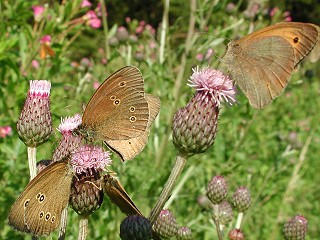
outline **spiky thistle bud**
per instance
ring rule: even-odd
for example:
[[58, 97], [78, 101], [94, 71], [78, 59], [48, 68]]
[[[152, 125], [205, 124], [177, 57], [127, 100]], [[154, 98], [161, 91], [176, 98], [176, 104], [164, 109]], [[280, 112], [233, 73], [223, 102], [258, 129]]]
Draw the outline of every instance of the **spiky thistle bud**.
[[90, 214], [100, 207], [102, 203], [103, 199], [103, 192], [100, 187], [101, 185], [100, 181], [101, 177], [100, 174], [105, 168], [111, 164], [111, 160], [109, 156], [109, 152], [104, 152], [101, 147], [86, 145], [88, 146], [83, 146], [78, 149], [77, 152], [73, 153], [70, 162], [73, 168], [76, 173], [76, 175], [73, 179], [71, 187], [70, 206], [80, 215], [86, 216]]
[[300, 215], [297, 215], [293, 217], [286, 222], [283, 229], [284, 236], [286, 240], [304, 240], [307, 232], [307, 226], [308, 222], [306, 218], [304, 216]]
[[123, 240], [151, 240], [152, 238], [152, 227], [150, 221], [146, 218], [140, 215], [133, 215], [126, 217], [122, 222], [120, 226], [120, 238]]
[[240, 229], [233, 229], [229, 231], [228, 236], [229, 240], [244, 240], [244, 235]]
[[53, 130], [52, 126], [52, 122], [50, 110], [50, 103], [49, 99], [50, 93], [51, 83], [45, 80], [34, 80], [30, 82], [30, 88], [23, 108], [20, 115], [19, 119], [17, 123], [17, 128], [20, 139], [29, 147], [36, 147], [48, 140]]
[[209, 199], [212, 203], [217, 204], [223, 201], [226, 197], [228, 192], [228, 188], [227, 183], [224, 177], [222, 176], [214, 176], [210, 181], [207, 187], [207, 195]]
[[218, 208], [218, 216], [216, 216], [216, 213], [212, 213], [214, 214], [213, 217], [219, 219], [219, 224], [224, 225], [228, 224], [232, 220], [233, 216], [233, 212], [231, 204], [227, 201], [222, 201], [224, 202], [219, 203]]
[[62, 138], [54, 152], [52, 157], [53, 161], [60, 161], [71, 153], [76, 151], [80, 145], [82, 140], [82, 139], [79, 135], [73, 134], [73, 130], [75, 129], [81, 124], [82, 120], [80, 115], [78, 114], [77, 114], [72, 117], [66, 117], [65, 119], [61, 119], [61, 122], [58, 128], [58, 132], [59, 130], [62, 135]]
[[127, 30], [124, 26], [122, 26], [118, 27], [118, 28], [115, 35], [116, 37], [119, 41], [120, 42], [126, 42], [129, 38], [129, 34]]
[[246, 187], [242, 186], [240, 186], [235, 192], [232, 198], [232, 202], [234, 207], [236, 208], [238, 212], [245, 212], [249, 207], [251, 203], [251, 196], [249, 191]]
[[158, 233], [160, 237], [165, 238], [170, 238], [176, 235], [178, 230], [178, 225], [175, 218], [172, 213], [168, 210], [162, 210], [159, 215], [153, 226], [153, 230], [157, 233]]
[[197, 67], [189, 80], [189, 86], [196, 88], [197, 92], [196, 93], [186, 106], [178, 110], [174, 116], [172, 128], [173, 130], [173, 142], [175, 146], [182, 155], [189, 156], [200, 153], [205, 152], [214, 142], [217, 130], [218, 119], [220, 108], [220, 102], [225, 101], [231, 104], [235, 101], [235, 89], [231, 79], [220, 71], [209, 68], [203, 68], [200, 72]]
[[180, 227], [182, 228], [178, 229], [177, 236], [176, 235], [177, 240], [193, 240], [191, 229], [187, 227]]

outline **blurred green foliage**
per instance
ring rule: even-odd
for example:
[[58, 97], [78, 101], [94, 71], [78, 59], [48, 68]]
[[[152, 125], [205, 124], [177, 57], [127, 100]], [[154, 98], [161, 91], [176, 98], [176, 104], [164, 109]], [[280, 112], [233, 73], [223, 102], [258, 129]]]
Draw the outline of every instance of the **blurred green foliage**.
[[[122, 183], [135, 202], [147, 216], [155, 202], [170, 172], [176, 153], [170, 138], [171, 113], [186, 103], [192, 97], [193, 91], [185, 84], [195, 65], [225, 68], [218, 58], [223, 56], [227, 43], [232, 39], [244, 36], [253, 30], [284, 20], [290, 15], [293, 20], [319, 23], [319, 4], [310, 4], [315, 1], [258, 1], [258, 8], [252, 8], [253, 1], [208, 1], [204, 0], [196, 1], [195, 28], [190, 46], [186, 44], [187, 33], [191, 15], [189, 2], [174, 0], [170, 2], [169, 23], [166, 36], [163, 64], [159, 62], [161, 47], [160, 29], [164, 7], [162, 1], [107, 1], [108, 28], [91, 28], [89, 21], [82, 18], [90, 8], [80, 8], [81, 1], [49, 1], [4, 1], [0, 3], [0, 126], [12, 126], [12, 134], [0, 139], [0, 239], [24, 239], [25, 235], [12, 230], [7, 224], [8, 210], [29, 180], [28, 173], [26, 147], [18, 138], [15, 125], [28, 90], [30, 79], [46, 79], [51, 81], [51, 106], [54, 128], [58, 127], [60, 118], [82, 112], [82, 104], [87, 102], [94, 91], [94, 84], [100, 83], [114, 71], [126, 65], [133, 65], [140, 68], [145, 80], [146, 92], [159, 96], [162, 103], [160, 115], [153, 126], [147, 148], [133, 161], [121, 163], [114, 154], [113, 170], [117, 172]], [[179, 224], [191, 227], [195, 239], [217, 239], [210, 212], [202, 211], [197, 204], [197, 196], [205, 194], [206, 185], [213, 175], [224, 175], [228, 182], [231, 195], [238, 185], [245, 185], [250, 189], [252, 196], [252, 206], [247, 213], [242, 226], [247, 239], [281, 239], [281, 229], [285, 220], [298, 213], [305, 215], [309, 222], [309, 232], [306, 240], [319, 238], [320, 193], [318, 167], [320, 134], [318, 124], [320, 116], [320, 105], [319, 96], [320, 82], [319, 61], [313, 64], [307, 58], [292, 77], [284, 93], [264, 110], [255, 110], [249, 107], [244, 96], [239, 92], [238, 104], [232, 107], [223, 106], [219, 122], [219, 131], [213, 148], [204, 154], [190, 158], [181, 178], [186, 177], [186, 181], [180, 190], [171, 197], [174, 201], [168, 207], [175, 215]], [[89, 239], [118, 239], [119, 226], [124, 216], [106, 197], [103, 206], [89, 218]], [[49, 159], [60, 138], [59, 132], [55, 131], [50, 140], [38, 148], [38, 159]], [[302, 168], [287, 199], [283, 198], [299, 158], [305, 157]], [[51, 43], [47, 44], [55, 53], [54, 57], [47, 55], [44, 59], [40, 58], [41, 45], [40, 40], [46, 35], [51, 35]], [[77, 239], [77, 216], [71, 210], [66, 239]], [[32, 6], [47, 4], [41, 22], [34, 22]], [[312, 132], [312, 141], [304, 157], [302, 151]], [[181, 68], [183, 74], [181, 87], [176, 85]], [[96, 0], [90, 9], [99, 14]], [[169, 141], [164, 151], [161, 155], [161, 143]], [[182, 61], [187, 46], [189, 48], [184, 66]], [[128, 36], [123, 32], [119, 32], [119, 26], [125, 26]], [[235, 218], [231, 225], [226, 227], [226, 232], [234, 226]], [[269, 14], [277, 6], [273, 16]]]

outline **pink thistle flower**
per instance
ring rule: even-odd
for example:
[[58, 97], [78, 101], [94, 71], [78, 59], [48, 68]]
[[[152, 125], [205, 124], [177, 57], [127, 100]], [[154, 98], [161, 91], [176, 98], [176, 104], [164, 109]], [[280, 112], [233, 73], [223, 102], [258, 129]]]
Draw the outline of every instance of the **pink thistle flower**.
[[136, 29], [136, 33], [138, 34], [141, 34], [144, 30], [144, 26], [140, 26], [142, 25], [138, 26]]
[[45, 80], [30, 81], [30, 88], [28, 92], [28, 96], [26, 100], [17, 123], [17, 128], [20, 139], [29, 147], [34, 147], [38, 146], [48, 140], [52, 132], [52, 122], [50, 110], [50, 106], [49, 97], [50, 93], [51, 83]]
[[87, 7], [91, 7], [92, 5], [92, 3], [91, 2], [87, 0], [83, 0], [81, 3], [80, 7], [83, 8]]
[[148, 30], [151, 34], [152, 35], [156, 34], [155, 33], [155, 29], [149, 24], [147, 24], [145, 28], [147, 29], [145, 30]]
[[139, 22], [140, 27], [141, 26], [145, 26], [146, 24], [147, 23], [143, 20]]
[[194, 87], [197, 91], [202, 93], [202, 97], [207, 103], [209, 100], [213, 100], [220, 107], [220, 102], [225, 101], [231, 105], [236, 102], [235, 97], [236, 91], [233, 83], [229, 76], [217, 70], [209, 68], [204, 68], [201, 70], [199, 70], [199, 66], [193, 69], [193, 73], [189, 80], [189, 86]]
[[296, 215], [288, 220], [285, 224], [283, 230], [284, 236], [286, 240], [299, 239], [305, 239], [308, 229], [308, 220], [302, 215]]
[[95, 90], [99, 88], [98, 87], [100, 86], [100, 83], [97, 81], [96, 80], [93, 84], [93, 87]]
[[110, 157], [110, 152], [106, 151], [104, 151], [101, 147], [88, 145], [87, 145], [80, 147], [77, 151], [73, 153], [71, 161], [71, 164], [74, 170], [77, 174], [86, 173], [92, 174], [92, 171], [97, 171], [97, 172], [105, 170], [105, 168], [111, 165], [112, 161]]
[[174, 216], [169, 210], [166, 209], [161, 211], [153, 226], [154, 231], [159, 234], [160, 237], [165, 238], [171, 238], [177, 234], [178, 230], [178, 225]]
[[271, 9], [269, 13], [269, 16], [272, 17], [280, 10], [276, 7], [275, 7]]
[[32, 66], [34, 69], [38, 69], [40, 66], [38, 61], [36, 60], [32, 60]]
[[101, 20], [97, 18], [98, 19], [90, 19], [88, 22], [88, 23], [92, 28], [96, 29], [101, 27]]
[[45, 8], [42, 6], [32, 6], [33, 11], [34, 15], [34, 18], [35, 22], [40, 22], [42, 20]]
[[81, 143], [82, 139], [81, 137], [73, 134], [73, 130], [77, 128], [82, 122], [81, 114], [77, 114], [72, 117], [67, 117], [63, 119], [61, 119], [61, 122], [57, 130], [62, 134], [62, 138], [58, 146], [55, 150], [52, 157], [53, 161], [60, 161], [71, 153], [77, 150]]
[[130, 17], [126, 17], [125, 19], [126, 23], [130, 23], [131, 22], [131, 18]]
[[83, 17], [83, 18], [86, 22], [86, 24], [91, 26], [93, 28], [100, 28], [101, 26], [101, 21], [97, 16], [95, 11], [91, 10], [87, 12]]
[[0, 138], [6, 138], [4, 137], [8, 136], [12, 134], [12, 128], [9, 126], [1, 126], [0, 129]]
[[203, 61], [204, 57], [205, 56], [201, 53], [197, 53], [199, 54], [196, 54], [196, 59], [201, 62]]
[[40, 39], [40, 43], [49, 44], [51, 43], [51, 36], [50, 35], [46, 35]]

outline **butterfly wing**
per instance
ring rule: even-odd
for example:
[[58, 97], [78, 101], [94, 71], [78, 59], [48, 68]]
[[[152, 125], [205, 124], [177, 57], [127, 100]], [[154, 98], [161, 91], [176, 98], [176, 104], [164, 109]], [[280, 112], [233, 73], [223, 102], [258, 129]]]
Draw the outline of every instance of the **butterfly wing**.
[[27, 232], [39, 236], [49, 234], [59, 226], [62, 209], [67, 206], [70, 194], [70, 187], [73, 174], [69, 168], [67, 161], [63, 161], [59, 162], [55, 162], [43, 170], [28, 184], [26, 188], [13, 205], [9, 214], [9, 224], [19, 231]]
[[145, 98], [144, 89], [144, 82], [141, 74], [138, 68], [129, 66], [127, 66], [119, 70], [106, 79], [96, 91], [90, 100], [86, 108], [82, 118], [82, 123], [84, 126], [97, 133], [98, 137], [103, 140], [110, 139], [128, 139], [139, 135], [144, 132], [147, 126], [149, 115], [148, 104]]
[[233, 77], [241, 89], [248, 98], [251, 105], [256, 108], [262, 108], [269, 103], [281, 93], [286, 86], [289, 80], [291, 72], [293, 71], [295, 59], [293, 49], [284, 38], [273, 36], [275, 37], [257, 37], [256, 41], [252, 41], [241, 46], [236, 42], [231, 42], [224, 58]]
[[309, 23], [293, 22], [281, 22], [261, 29], [252, 33], [245, 37], [239, 40], [241, 42], [245, 42], [255, 38], [258, 36], [264, 36], [268, 37], [277, 36], [281, 37], [287, 40], [289, 44], [293, 47], [294, 51], [295, 59], [295, 66], [303, 59], [309, 54], [319, 40], [320, 38], [320, 27], [314, 24]]
[[105, 193], [109, 196], [110, 200], [119, 207], [121, 211], [127, 215], [134, 215], [139, 214], [137, 215], [142, 215], [142, 214], [138, 208], [131, 199], [121, 184], [116, 177], [112, 177], [110, 174], [106, 174], [104, 177], [103, 189]]
[[138, 137], [132, 138], [125, 140], [107, 140], [106, 139], [105, 144], [119, 155], [123, 161], [124, 161], [132, 159], [138, 155], [143, 149], [147, 143], [151, 125], [158, 114], [160, 110], [160, 101], [158, 97], [153, 96], [149, 94], [146, 94], [145, 96], [148, 103], [149, 111], [149, 115], [148, 124], [146, 130], [141, 134]]

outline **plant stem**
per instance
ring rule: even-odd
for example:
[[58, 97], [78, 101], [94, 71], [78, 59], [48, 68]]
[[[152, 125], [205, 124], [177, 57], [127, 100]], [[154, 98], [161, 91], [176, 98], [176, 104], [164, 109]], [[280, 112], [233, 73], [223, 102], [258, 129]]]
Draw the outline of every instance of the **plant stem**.
[[30, 174], [30, 181], [37, 175], [36, 162], [36, 150], [38, 150], [34, 147], [27, 147], [28, 155], [29, 170]]
[[163, 16], [162, 21], [161, 28], [160, 45], [159, 56], [159, 60], [160, 64], [163, 64], [164, 60], [164, 52], [165, 48], [166, 36], [168, 25], [168, 17], [170, 2], [170, 0], [165, 0]]
[[101, 5], [102, 17], [103, 28], [105, 41], [105, 56], [108, 61], [110, 58], [110, 53], [109, 38], [108, 24], [106, 14], [106, 7], [105, 2], [104, 0], [100, 0]]
[[79, 231], [78, 240], [85, 240], [87, 236], [88, 220], [88, 216], [80, 216], [79, 214]]
[[167, 123], [167, 127], [164, 133], [162, 142], [158, 153], [156, 157], [156, 165], [159, 166], [163, 155], [166, 150], [166, 147], [168, 143], [169, 134], [171, 130], [171, 122], [176, 110], [177, 106], [178, 106], [180, 90], [181, 90], [181, 85], [185, 71], [187, 61], [187, 57], [193, 44], [193, 43], [197, 37], [194, 33], [195, 24], [196, 18], [195, 19], [196, 4], [196, 0], [190, 0], [190, 14], [188, 31], [186, 39], [185, 48], [185, 50], [181, 57], [180, 63], [179, 70], [175, 83], [173, 95], [174, 100], [172, 105], [171, 112], [168, 116]]
[[66, 228], [68, 215], [68, 206], [67, 204], [66, 208], [63, 209], [61, 216], [59, 231], [59, 233], [58, 240], [62, 240], [65, 239]]
[[173, 167], [169, 177], [163, 189], [155, 206], [152, 210], [150, 214], [149, 218], [151, 225], [153, 225], [166, 202], [170, 196], [177, 180], [177, 179], [181, 173], [187, 161], [187, 160], [184, 156], [178, 155], [176, 158], [175, 164]]
[[244, 215], [243, 212], [239, 212], [238, 215], [236, 224], [235, 228], [238, 229], [240, 229], [242, 221]]
[[219, 205], [217, 204], [215, 204], [214, 203], [213, 208], [214, 213], [213, 220], [215, 224], [218, 237], [219, 240], [223, 240], [222, 231], [221, 233], [219, 218]]

